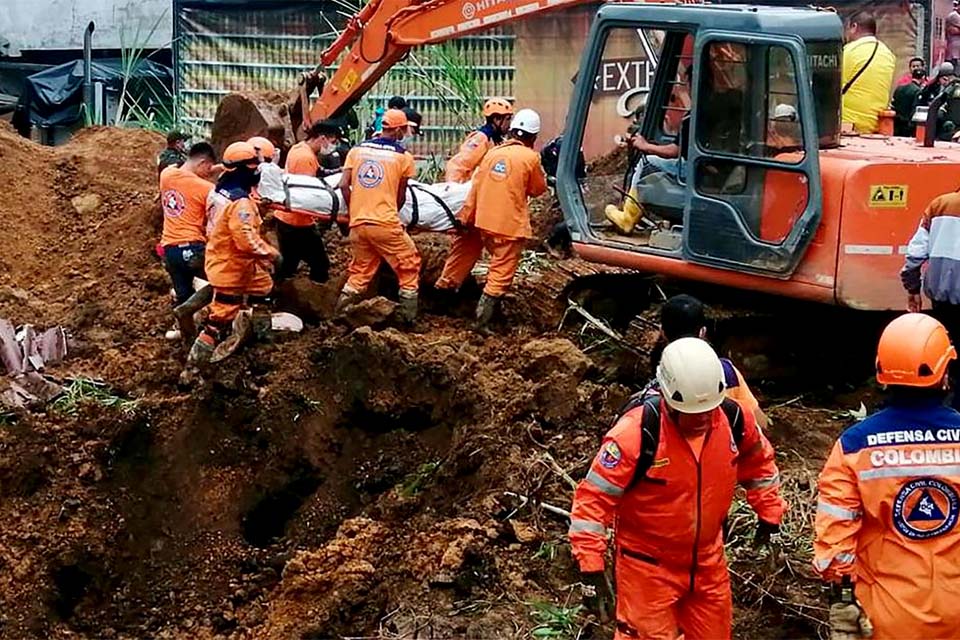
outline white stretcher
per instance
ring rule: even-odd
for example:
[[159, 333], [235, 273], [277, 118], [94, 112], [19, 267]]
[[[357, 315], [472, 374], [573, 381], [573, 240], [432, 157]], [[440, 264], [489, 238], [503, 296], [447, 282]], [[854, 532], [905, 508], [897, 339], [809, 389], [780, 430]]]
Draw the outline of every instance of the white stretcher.
[[[288, 174], [277, 168], [262, 165], [260, 182], [258, 188], [261, 199], [269, 203], [272, 208], [308, 214], [326, 222], [339, 221], [344, 223], [347, 219], [342, 195], [337, 187], [340, 181], [340, 173], [323, 178]], [[415, 181], [409, 181], [404, 204], [399, 213], [401, 222], [404, 226], [413, 230], [444, 232], [454, 231], [458, 225], [456, 217], [463, 207], [470, 189], [470, 183], [439, 183], [431, 185]]]

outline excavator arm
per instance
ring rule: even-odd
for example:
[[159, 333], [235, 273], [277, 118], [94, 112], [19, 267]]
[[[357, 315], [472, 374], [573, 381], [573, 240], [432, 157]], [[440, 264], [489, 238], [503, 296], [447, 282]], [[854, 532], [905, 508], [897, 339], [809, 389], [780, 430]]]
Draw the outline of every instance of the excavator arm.
[[[412, 47], [438, 43], [549, 11], [583, 4], [592, 0], [428, 0], [424, 2], [413, 0], [370, 0], [347, 24], [340, 36], [321, 54], [321, 66], [301, 80], [290, 111], [293, 121], [301, 116], [304, 129], [317, 120], [341, 116], [395, 64], [406, 56]], [[322, 69], [331, 65], [349, 48], [335, 73], [327, 80]], [[319, 98], [311, 110], [307, 100], [315, 87], [320, 90]], [[293, 122], [295, 135], [302, 136], [302, 128]], [[649, 2], [668, 2], [672, 0], [645, 0]], [[682, 0], [694, 4], [700, 0]]]

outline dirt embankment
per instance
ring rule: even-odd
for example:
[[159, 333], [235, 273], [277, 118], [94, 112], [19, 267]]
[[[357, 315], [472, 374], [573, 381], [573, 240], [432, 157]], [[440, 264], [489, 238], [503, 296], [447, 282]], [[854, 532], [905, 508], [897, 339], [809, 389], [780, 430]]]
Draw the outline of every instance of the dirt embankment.
[[[350, 637], [415, 638], [522, 638], [538, 626], [559, 637], [609, 638], [612, 629], [591, 627], [582, 613], [563, 520], [533, 504], [540, 501], [568, 509], [572, 489], [556, 470], [582, 478], [608, 420], [631, 391], [632, 373], [650, 365], [632, 356], [626, 363], [601, 341], [582, 352], [579, 333], [555, 334], [563, 307], [546, 297], [554, 264], [522, 278], [507, 303], [507, 320], [497, 337], [481, 338], [469, 330], [470, 288], [454, 318], [427, 313], [424, 335], [350, 327], [312, 317], [305, 333], [254, 347], [225, 362], [207, 388], [181, 395], [174, 386], [182, 355], [160, 335], [167, 325], [167, 279], [151, 251], [158, 231], [153, 154], [162, 146], [159, 137], [140, 132], [92, 129], [58, 150], [37, 147], [0, 128], [0, 170], [16, 191], [7, 219], [13, 241], [0, 244], [0, 313], [19, 322], [60, 323], [72, 331], [80, 349], [55, 374], [100, 377], [135, 405], [80, 402], [54, 410], [3, 418], [0, 441], [0, 638], [202, 638], [267, 639]], [[809, 409], [794, 401], [772, 410], [772, 433], [796, 509], [787, 524], [791, 565], [776, 575], [763, 573], [748, 550], [750, 516], [738, 507], [734, 524], [738, 638], [816, 637], [823, 614], [808, 569], [813, 474], [842, 424], [829, 410]], [[299, 281], [294, 288], [329, 303], [337, 284], [318, 291]], [[444, 244], [422, 240], [425, 251], [441, 252]], [[344, 252], [333, 251], [340, 272]], [[437, 309], [427, 290], [425, 307]]]

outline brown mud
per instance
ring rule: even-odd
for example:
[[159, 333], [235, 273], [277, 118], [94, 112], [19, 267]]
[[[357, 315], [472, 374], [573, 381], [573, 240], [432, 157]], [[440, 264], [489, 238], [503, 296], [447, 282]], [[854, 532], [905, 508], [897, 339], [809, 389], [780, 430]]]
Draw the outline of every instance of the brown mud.
[[[549, 460], [576, 479], [583, 476], [608, 421], [650, 368], [643, 354], [622, 354], [576, 320], [557, 330], [567, 304], [556, 296], [561, 272], [579, 273], [573, 264], [546, 261], [518, 279], [493, 338], [472, 333], [468, 317], [479, 290], [468, 285], [453, 315], [424, 289], [424, 334], [407, 334], [382, 321], [390, 303], [368, 303], [374, 327], [326, 321], [338, 283], [318, 288], [298, 279], [286, 293], [287, 306], [304, 312], [306, 331], [248, 348], [222, 364], [205, 386], [187, 395], [175, 388], [183, 354], [161, 336], [168, 324], [168, 281], [152, 249], [159, 229], [153, 157], [163, 143], [157, 135], [94, 128], [60, 149], [37, 147], [0, 128], [0, 166], [15, 194], [5, 213], [11, 233], [0, 249], [0, 313], [17, 321], [68, 327], [77, 348], [51, 375], [97, 377], [135, 405], [107, 406], [82, 401], [71, 409], [4, 416], [0, 433], [0, 639], [75, 638], [273, 639], [346, 637], [425, 638], [611, 637], [612, 628], [592, 625], [581, 611], [577, 577], [565, 537], [566, 523], [536, 503], [569, 508], [572, 491]], [[787, 521], [789, 562], [778, 574], [765, 573], [750, 549], [750, 515], [735, 510], [732, 548], [738, 638], [814, 638], [823, 633], [824, 606], [809, 570], [809, 535], [816, 473], [837, 434], [847, 421], [837, 407], [856, 408], [863, 393], [855, 387], [784, 397], [758, 386], [774, 422], [770, 430], [795, 507]], [[344, 249], [334, 230], [328, 237], [338, 274], [343, 270]], [[417, 238], [425, 254], [442, 258], [445, 240]], [[530, 497], [525, 505], [504, 492]]]

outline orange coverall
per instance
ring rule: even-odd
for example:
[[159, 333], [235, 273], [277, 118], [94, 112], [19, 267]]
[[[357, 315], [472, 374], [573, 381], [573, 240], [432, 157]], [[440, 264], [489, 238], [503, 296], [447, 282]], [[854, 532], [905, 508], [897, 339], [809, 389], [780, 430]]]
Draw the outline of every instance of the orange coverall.
[[487, 152], [495, 147], [493, 131], [489, 124], [479, 129], [470, 133], [461, 145], [457, 153], [447, 163], [445, 169], [445, 182], [464, 183], [470, 181], [472, 176]]
[[363, 293], [374, 279], [382, 261], [386, 261], [397, 275], [400, 290], [418, 291], [421, 259], [416, 245], [404, 229], [399, 217], [398, 198], [401, 182], [415, 176], [415, 167], [412, 155], [405, 151], [401, 145], [381, 138], [365, 142], [350, 150], [344, 164], [344, 171], [349, 173], [349, 218], [352, 259], [348, 268], [348, 279], [344, 287], [346, 293]]
[[483, 159], [473, 179], [473, 185], [459, 217], [466, 226], [473, 227], [454, 239], [441, 276], [435, 286], [440, 289], [456, 289], [460, 287], [486, 248], [490, 256], [489, 271], [484, 291], [489, 296], [498, 297], [504, 295], [512, 283], [526, 240], [533, 236], [527, 202], [528, 197], [537, 197], [546, 191], [546, 180], [538, 153], [516, 140], [511, 140], [490, 151]]
[[209, 282], [214, 287], [214, 299], [210, 306], [210, 322], [222, 325], [230, 323], [244, 306], [244, 301], [217, 300], [219, 294], [241, 299], [246, 296], [267, 296], [274, 286], [268, 267], [276, 258], [277, 250], [264, 240], [260, 234], [261, 220], [256, 203], [250, 198], [241, 198], [230, 202], [217, 218], [207, 243], [205, 267]]
[[929, 401], [897, 402], [845, 431], [837, 440], [820, 476], [820, 494], [815, 524], [814, 567], [826, 580], [834, 581], [849, 575], [855, 582], [855, 595], [874, 625], [873, 640], [916, 638], [939, 640], [960, 637], [960, 530], [957, 526], [960, 503], [960, 413], [943, 406], [937, 398]]
[[657, 451], [645, 476], [636, 478], [641, 445], [643, 405], [626, 412], [606, 435], [588, 474], [575, 491], [569, 535], [573, 552], [582, 573], [604, 570], [608, 527], [614, 525], [617, 639], [673, 640], [682, 636], [688, 640], [730, 638], [732, 620], [732, 599], [721, 530], [738, 483], [746, 487], [748, 503], [766, 523], [779, 524], [786, 505], [779, 495], [779, 475], [771, 445], [756, 426], [752, 413], [727, 399], [742, 416], [744, 433], [739, 445], [735, 444], [732, 428], [722, 406], [711, 411], [711, 425], [700, 438], [686, 438], [670, 419], [666, 403], [659, 399], [660, 431]]

